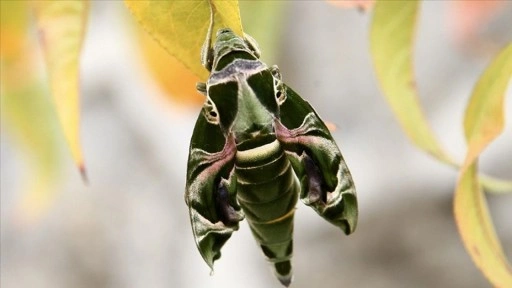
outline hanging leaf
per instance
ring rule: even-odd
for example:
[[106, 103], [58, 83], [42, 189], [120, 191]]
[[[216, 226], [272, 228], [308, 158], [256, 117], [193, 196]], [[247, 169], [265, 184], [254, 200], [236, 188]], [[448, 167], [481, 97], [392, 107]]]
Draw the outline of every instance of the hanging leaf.
[[473, 91], [470, 101], [467, 107], [464, 122], [464, 130], [469, 149], [464, 166], [469, 166], [489, 143], [500, 134], [504, 127], [504, 96], [512, 74], [512, 43], [503, 51], [487, 69], [478, 81]]
[[508, 193], [512, 192], [512, 181], [508, 181], [501, 179], [500, 179], [486, 175], [481, 175], [480, 173], [479, 180], [481, 184], [484, 188], [485, 188], [487, 193], [488, 192], [497, 194], [504, 193]]
[[14, 87], [9, 84], [2, 84], [1, 105], [1, 119], [4, 130], [15, 142], [23, 152], [24, 160], [28, 164], [26, 172], [21, 179], [22, 184], [19, 189], [21, 197], [14, 210], [16, 220], [23, 224], [31, 224], [38, 220], [51, 206], [55, 198], [61, 167], [59, 148], [61, 148], [59, 135], [55, 132], [58, 124], [53, 113], [52, 104], [44, 93], [45, 89], [35, 78], [26, 79], [25, 86]]
[[84, 1], [34, 1], [33, 3], [40, 44], [44, 52], [49, 77], [51, 92], [53, 96], [56, 109], [64, 134], [70, 148], [73, 158], [83, 177], [86, 181], [84, 162], [80, 143], [79, 126], [79, 58], [84, 35], [88, 10], [88, 2]]
[[466, 110], [464, 122], [465, 137], [468, 144], [468, 151], [463, 165], [461, 169], [460, 176], [455, 193], [455, 201], [454, 205], [456, 222], [466, 248], [475, 263], [494, 286], [499, 287], [512, 287], [512, 268], [507, 261], [495, 232], [488, 210], [484, 195], [480, 187], [477, 177], [478, 156], [482, 153], [485, 147], [501, 133], [504, 127], [504, 100], [507, 87], [510, 83], [512, 75], [512, 44], [509, 44], [496, 58], [489, 66], [477, 82]]
[[[172, 55], [187, 67], [203, 81], [208, 77], [208, 71], [201, 66], [200, 57], [201, 48], [205, 39], [210, 22], [210, 4], [208, 0], [196, 1], [149, 1], [125, 0], [126, 5], [134, 16], [146, 31]], [[220, 1], [210, 0], [214, 8], [214, 31], [223, 28], [229, 27], [238, 35], [243, 35], [238, 6], [238, 1]]]
[[454, 161], [445, 153], [437, 141], [421, 109], [413, 71], [413, 45], [415, 33], [416, 20], [419, 8], [419, 1], [377, 1], [375, 6], [370, 35], [371, 51], [376, 72], [382, 91], [403, 129], [411, 141], [416, 145], [441, 161], [455, 166]]
[[198, 76], [193, 73], [180, 62], [172, 56], [149, 35], [141, 28], [137, 26], [138, 41], [142, 49], [143, 55], [147, 65], [153, 77], [164, 91], [167, 97], [175, 103], [190, 105], [201, 105], [206, 98], [195, 90], [196, 83], [200, 80]]
[[26, 36], [28, 24], [28, 19], [27, 6], [25, 1], [1, 1], [0, 21], [1, 19], [0, 31], [1, 35], [0, 40], [0, 56], [3, 61], [8, 61], [17, 60], [17, 57], [24, 47], [26, 43]]
[[61, 166], [59, 149], [61, 146], [59, 134], [57, 132], [58, 124], [52, 108], [52, 104], [47, 96], [45, 87], [40, 82], [35, 65], [37, 55], [33, 41], [29, 37], [29, 10], [25, 1], [0, 1], [0, 7], [1, 34], [0, 41], [0, 92], [0, 103], [2, 131], [2, 137], [6, 135], [15, 148], [21, 148], [27, 168], [21, 180], [22, 185], [19, 189], [22, 195], [21, 200], [14, 209], [16, 219], [23, 224], [29, 224], [39, 219], [50, 206], [55, 195]]

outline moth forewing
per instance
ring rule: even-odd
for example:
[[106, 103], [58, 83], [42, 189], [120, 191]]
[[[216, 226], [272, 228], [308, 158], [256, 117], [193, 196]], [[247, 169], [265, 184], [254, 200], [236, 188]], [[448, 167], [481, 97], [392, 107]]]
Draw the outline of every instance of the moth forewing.
[[216, 259], [220, 258], [220, 250], [234, 231], [238, 230], [238, 222], [242, 219], [226, 218], [228, 206], [232, 201], [229, 197], [219, 196], [220, 190], [233, 187], [224, 179], [230, 179], [229, 172], [233, 166], [236, 149], [233, 137], [225, 139], [218, 125], [209, 123], [202, 112], [196, 123], [191, 142], [189, 156], [185, 199], [189, 209], [193, 233], [198, 248], [205, 261], [211, 268]]
[[[339, 227], [347, 234], [353, 233], [357, 225], [358, 210], [355, 186], [348, 168], [340, 151], [327, 127], [307, 101], [304, 100], [290, 88], [286, 86], [287, 99], [280, 107], [280, 119], [276, 126], [276, 134], [286, 150], [294, 153], [287, 153], [292, 157], [296, 157], [294, 168], [302, 184], [301, 200], [307, 205], [313, 208], [318, 214], [331, 223]], [[321, 198], [317, 195], [320, 190]]]

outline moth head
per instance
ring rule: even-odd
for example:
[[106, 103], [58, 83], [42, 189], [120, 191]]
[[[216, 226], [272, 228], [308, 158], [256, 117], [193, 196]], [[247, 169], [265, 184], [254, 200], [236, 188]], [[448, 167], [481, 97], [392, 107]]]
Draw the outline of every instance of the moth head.
[[228, 29], [220, 29], [217, 35], [213, 51], [213, 67], [209, 78], [205, 85], [198, 85], [197, 89], [207, 97], [203, 109], [204, 116], [209, 123], [220, 126], [225, 135], [233, 134], [237, 143], [274, 134], [274, 122], [279, 116], [279, 106], [286, 100], [285, 87], [281, 80], [281, 75], [277, 66], [269, 67], [259, 60], [259, 51], [256, 43], [249, 35], [244, 38], [238, 36]]
[[228, 28], [218, 30], [213, 48], [212, 55], [213, 56], [212, 71], [218, 71], [222, 69], [236, 58], [254, 60], [260, 59], [260, 52], [257, 43], [253, 38], [245, 34], [241, 37], [237, 35], [231, 30]]
[[279, 71], [277, 67], [272, 67], [264, 69], [253, 74], [242, 74], [233, 75], [225, 81], [206, 86], [205, 90], [206, 94], [206, 100], [203, 106], [203, 112], [206, 120], [210, 123], [219, 126], [226, 136], [232, 133], [235, 137], [235, 142], [240, 143], [252, 139], [265, 136], [271, 134], [275, 134], [274, 127], [275, 120], [280, 118], [280, 111], [279, 107], [286, 99], [285, 87], [281, 80]]

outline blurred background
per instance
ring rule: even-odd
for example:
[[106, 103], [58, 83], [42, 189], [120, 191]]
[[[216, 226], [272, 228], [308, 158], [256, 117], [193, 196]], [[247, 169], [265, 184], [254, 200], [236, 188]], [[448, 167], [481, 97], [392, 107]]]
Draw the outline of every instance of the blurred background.
[[[29, 119], [21, 125], [16, 113], [6, 109], [2, 99], [1, 167], [1, 287], [280, 287], [244, 222], [226, 245], [212, 275], [196, 249], [184, 200], [185, 177], [189, 142], [202, 99], [194, 90], [196, 78], [184, 72], [141, 31], [121, 1], [93, 1], [81, 61], [81, 137], [89, 179], [89, 185], [84, 185], [72, 161], [54, 116]], [[252, 35], [261, 45], [263, 59], [269, 64], [279, 64], [285, 82], [311, 103], [322, 117], [338, 127], [333, 133], [351, 170], [358, 190], [360, 217], [357, 232], [348, 237], [299, 202], [297, 211], [294, 238], [294, 287], [490, 287], [464, 249], [453, 220], [452, 201], [457, 172], [415, 148], [408, 142], [378, 89], [369, 53], [368, 33], [372, 13], [339, 7], [323, 1], [241, 1], [241, 12], [245, 32]], [[461, 161], [465, 152], [462, 123], [466, 102], [479, 75], [499, 49], [512, 40], [512, 2], [502, 1], [495, 5], [469, 1], [423, 1], [415, 51], [417, 81], [422, 103], [431, 125], [446, 149]], [[508, 117], [505, 131], [482, 155], [480, 170], [494, 176], [512, 179], [512, 92], [509, 87], [506, 108]], [[512, 259], [512, 194], [487, 196], [497, 232], [507, 255]], [[19, 132], [37, 128], [32, 139]], [[51, 108], [47, 94], [38, 105]], [[28, 104], [17, 111], [34, 108]]]

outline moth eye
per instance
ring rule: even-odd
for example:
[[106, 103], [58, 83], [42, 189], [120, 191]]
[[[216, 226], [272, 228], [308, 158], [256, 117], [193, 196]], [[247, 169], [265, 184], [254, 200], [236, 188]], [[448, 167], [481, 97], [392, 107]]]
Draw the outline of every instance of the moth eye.
[[212, 124], [217, 125], [219, 124], [219, 115], [216, 107], [212, 101], [208, 98], [206, 102], [204, 103], [203, 108], [203, 113], [207, 121]]
[[283, 83], [282, 82], [281, 78], [281, 74], [278, 67], [275, 65], [270, 68], [270, 69], [273, 79], [273, 83], [277, 104], [280, 105], [285, 102], [286, 98], [285, 88]]
[[280, 84], [276, 85], [274, 89], [275, 89], [276, 93], [275, 92], [277, 104], [279, 105], [283, 104], [286, 100], [286, 94], [282, 83], [278, 83]]
[[279, 68], [278, 69], [277, 65], [273, 65], [270, 69], [270, 71], [275, 80], [275, 81], [279, 81], [281, 80], [281, 76]]

